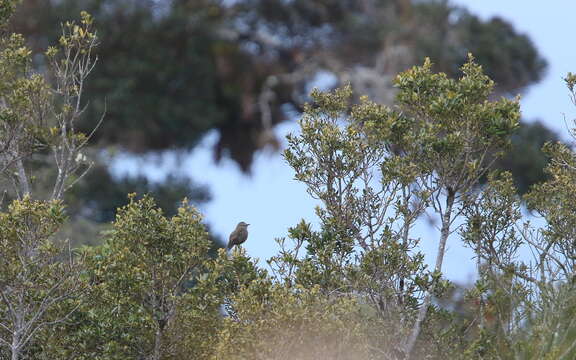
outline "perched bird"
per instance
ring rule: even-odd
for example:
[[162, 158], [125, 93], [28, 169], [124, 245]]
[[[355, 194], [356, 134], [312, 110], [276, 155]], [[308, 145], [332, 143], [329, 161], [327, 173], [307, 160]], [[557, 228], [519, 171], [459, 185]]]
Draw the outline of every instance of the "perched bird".
[[246, 223], [242, 221], [243, 222], [239, 222], [234, 231], [230, 234], [229, 239], [228, 245], [227, 246], [227, 250], [230, 250], [233, 246], [242, 244], [246, 241], [248, 236], [248, 232], [247, 227], [250, 225]]

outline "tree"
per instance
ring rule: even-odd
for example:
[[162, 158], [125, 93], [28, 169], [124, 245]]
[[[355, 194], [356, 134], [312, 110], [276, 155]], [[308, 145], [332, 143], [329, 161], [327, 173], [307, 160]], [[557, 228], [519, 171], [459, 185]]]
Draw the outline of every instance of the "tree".
[[254, 281], [266, 279], [266, 272], [257, 268], [254, 262], [238, 250], [229, 258], [224, 250], [214, 256], [211, 252], [211, 244], [199, 214], [195, 209], [184, 202], [176, 215], [168, 219], [149, 196], [138, 200], [131, 195], [129, 204], [120, 209], [103, 245], [84, 249], [90, 286], [82, 302], [69, 321], [58, 328], [58, 334], [43, 334], [43, 344], [37, 352], [49, 358], [102, 359], [122, 359], [129, 357], [148, 359], [185, 359], [190, 358], [209, 359], [214, 353], [223, 321], [222, 306], [230, 307], [230, 297], [242, 287]]
[[[26, 196], [32, 196], [35, 183], [39, 181], [35, 176], [33, 163], [47, 161], [54, 165], [56, 173], [49, 176], [50, 190], [49, 199], [61, 199], [66, 191], [89, 169], [90, 163], [81, 151], [90, 138], [77, 130], [77, 123], [83, 111], [82, 97], [86, 79], [94, 67], [95, 60], [92, 52], [97, 43], [96, 37], [92, 29], [92, 17], [83, 11], [80, 25], [68, 21], [63, 28], [63, 34], [59, 41], [59, 47], [51, 47], [46, 51], [50, 73], [44, 74], [33, 73], [31, 66], [31, 52], [25, 45], [24, 39], [21, 35], [13, 34], [2, 39], [3, 51], [0, 60], [3, 70], [3, 85], [0, 95], [2, 99], [0, 145], [2, 150], [0, 161], [2, 174], [13, 186], [13, 191], [20, 200]], [[48, 77], [53, 77], [55, 81], [54, 89], [49, 84]]]
[[[81, 296], [85, 283], [81, 280], [82, 260], [74, 255], [65, 242], [55, 242], [54, 236], [61, 226], [65, 217], [61, 200], [64, 194], [91, 166], [81, 151], [89, 137], [76, 131], [76, 123], [82, 112], [82, 93], [85, 80], [94, 65], [92, 51], [96, 44], [96, 37], [92, 29], [92, 19], [86, 12], [81, 13], [81, 23], [68, 22], [64, 25], [58, 48], [50, 47], [45, 54], [50, 61], [51, 74], [33, 73], [31, 67], [31, 52], [25, 45], [22, 35], [4, 33], [6, 24], [17, 2], [4, 1], [1, 8], [2, 34], [0, 41], [0, 74], [2, 85], [0, 89], [0, 169], [3, 179], [11, 183], [13, 196], [17, 197], [0, 216], [1, 233], [0, 238], [0, 343], [13, 360], [22, 358], [35, 343], [39, 333], [55, 327], [66, 320], [77, 309], [74, 303]], [[33, 172], [34, 163], [52, 161], [57, 173], [48, 178], [52, 189], [44, 202], [36, 189], [38, 180]], [[47, 79], [49, 75], [55, 79], [55, 87], [50, 87]]]
[[494, 356], [501, 354], [512, 357], [511, 345], [514, 341], [514, 332], [521, 327], [525, 309], [521, 303], [528, 301], [529, 290], [522, 278], [529, 274], [517, 264], [520, 249], [524, 244], [516, 229], [521, 218], [520, 201], [509, 173], [497, 175], [493, 173], [489, 175], [489, 180], [482, 194], [473, 198], [471, 203], [467, 204], [463, 212], [466, 223], [461, 230], [461, 236], [465, 244], [475, 251], [478, 275], [478, 279], [466, 296], [474, 302], [473, 322], [477, 324], [469, 330], [477, 337], [466, 349], [468, 356]]
[[560, 142], [559, 135], [546, 128], [541, 122], [537, 121], [532, 123], [521, 122], [518, 130], [511, 136], [512, 146], [503, 157], [496, 160], [495, 164], [495, 169], [499, 169], [505, 171], [509, 171], [513, 176], [515, 187], [520, 195], [524, 195], [529, 191], [531, 186], [544, 182], [547, 178], [545, 168], [549, 160], [547, 153], [542, 151], [542, 147], [548, 142]]
[[[231, 3], [210, 0], [194, 1], [128, 1], [122, 0], [42, 1], [26, 0], [12, 23], [15, 28], [29, 36], [34, 50], [58, 36], [51, 24], [87, 8], [101, 23], [101, 61], [86, 89], [91, 100], [86, 113], [90, 120], [81, 125], [83, 130], [90, 129], [98, 122], [106, 103], [108, 119], [92, 139], [99, 144], [113, 145], [136, 153], [193, 148], [207, 131], [216, 130], [220, 135], [214, 157], [230, 156], [245, 171], [249, 171], [254, 153], [267, 146], [278, 147], [272, 130], [274, 125], [291, 117], [286, 109], [301, 110], [311, 81], [317, 74], [326, 72], [335, 75], [337, 86], [350, 82], [356, 93], [369, 95], [375, 101], [390, 105], [394, 98], [393, 77], [427, 55], [436, 63], [436, 69], [455, 77], [470, 50], [497, 84], [496, 92], [506, 95], [521, 90], [541, 79], [547, 64], [527, 37], [500, 18], [484, 21], [463, 9], [443, 1], [372, 0], [355, 2], [341, 0], [319, 1], [244, 0]], [[525, 170], [513, 173], [521, 179]]]
[[[406, 334], [405, 352], [410, 356], [427, 315], [433, 294], [440, 294], [446, 286], [441, 274], [448, 236], [454, 231], [455, 221], [475, 191], [477, 182], [488, 170], [494, 158], [499, 156], [509, 143], [511, 133], [518, 127], [519, 111], [517, 100], [488, 101], [494, 85], [471, 58], [462, 68], [463, 75], [458, 81], [432, 72], [430, 60], [397, 76], [396, 83], [398, 90], [396, 111], [363, 99], [349, 110], [350, 89], [344, 89], [331, 94], [313, 93], [314, 104], [306, 107], [301, 123], [302, 134], [289, 137], [289, 147], [285, 153], [286, 160], [294, 168], [296, 179], [305, 183], [310, 194], [322, 202], [323, 207], [316, 210], [322, 224], [321, 232], [315, 234], [303, 223], [290, 234], [296, 241], [296, 250], [308, 243], [303, 261], [287, 251], [280, 260], [279, 274], [296, 276], [296, 281], [319, 285], [327, 291], [358, 292], [368, 298], [385, 319], [400, 314], [401, 331]], [[424, 211], [432, 211], [439, 216], [441, 224], [435, 267], [431, 273], [424, 271], [422, 256], [412, 250], [418, 242], [410, 237], [411, 226]]]
[[[476, 357], [491, 353], [492, 355], [534, 359], [545, 357], [557, 359], [566, 359], [574, 356], [574, 325], [572, 320], [574, 308], [574, 257], [573, 234], [574, 212], [572, 199], [575, 179], [574, 152], [567, 146], [559, 143], [549, 142], [544, 145], [544, 151], [550, 160], [545, 169], [548, 177], [543, 183], [533, 186], [524, 199], [530, 210], [544, 220], [543, 226], [520, 220], [519, 199], [515, 197], [512, 182], [509, 176], [499, 180], [492, 179], [490, 189], [480, 198], [467, 215], [467, 228], [464, 235], [471, 246], [475, 248], [482, 274], [471, 295], [479, 300], [480, 338], [470, 346], [467, 355]], [[533, 257], [530, 262], [518, 257], [520, 248], [528, 248]], [[575, 79], [570, 73], [565, 79], [573, 101]], [[493, 328], [483, 320], [490, 316]]]
[[[196, 210], [184, 203], [175, 216], [170, 219], [166, 219], [149, 196], [137, 201], [132, 196], [129, 204], [121, 209], [103, 246], [89, 250], [87, 257], [89, 271], [92, 278], [91, 301], [83, 310], [87, 311], [86, 328], [78, 333], [79, 339], [87, 348], [85, 353], [75, 355], [94, 356], [108, 358], [142, 357], [148, 359], [162, 359], [170, 352], [166, 334], [176, 318], [185, 298], [186, 286], [203, 272], [209, 259], [210, 242]], [[92, 339], [89, 334], [97, 336]]]
[[62, 311], [57, 311], [65, 302], [78, 300], [85, 290], [85, 282], [81, 279], [82, 261], [70, 252], [66, 242], [55, 242], [53, 238], [61, 226], [65, 218], [62, 205], [56, 201], [51, 202], [35, 201], [26, 196], [23, 200], [13, 202], [9, 207], [7, 212], [0, 213], [0, 285], [0, 348], [6, 349], [12, 360], [23, 358], [39, 333], [45, 329], [54, 329], [56, 325], [65, 321], [75, 311], [75, 307]]
[[[431, 179], [425, 185], [431, 196], [431, 203], [434, 210], [441, 218], [440, 238], [434, 271], [438, 274], [442, 271], [446, 243], [451, 232], [454, 219], [462, 212], [453, 206], [465, 197], [469, 196], [478, 181], [490, 168], [489, 154], [501, 157], [504, 147], [510, 142], [509, 137], [519, 124], [519, 102], [504, 99], [494, 102], [487, 101], [494, 86], [492, 81], [482, 73], [481, 67], [472, 63], [473, 57], [462, 67], [463, 75], [458, 81], [449, 80], [442, 74], [436, 75], [430, 74], [430, 64], [399, 75], [397, 80], [400, 90], [398, 98], [401, 107], [411, 116], [415, 118], [411, 133], [407, 136], [408, 143], [400, 145], [409, 156], [420, 159], [426, 173], [431, 175]], [[406, 345], [408, 355], [412, 351], [419, 332], [419, 327], [425, 317], [431, 298], [429, 293], [422, 305], [411, 336]]]

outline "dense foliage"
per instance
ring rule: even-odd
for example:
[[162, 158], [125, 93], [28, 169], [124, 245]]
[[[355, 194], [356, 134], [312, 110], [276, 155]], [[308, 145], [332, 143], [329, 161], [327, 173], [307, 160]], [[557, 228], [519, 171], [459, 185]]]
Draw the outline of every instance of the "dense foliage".
[[354, 88], [380, 102], [393, 100], [392, 78], [399, 72], [429, 56], [437, 65], [437, 69], [455, 77], [470, 51], [496, 82], [500, 93], [514, 93], [542, 78], [546, 64], [530, 40], [501, 18], [484, 21], [462, 9], [441, 1], [371, 0], [358, 2], [342, 0], [318, 1], [246, 0], [230, 2], [209, 0], [144, 1], [126, 0], [66, 0], [61, 1], [25, 1], [13, 21], [14, 28], [30, 37], [34, 49], [42, 48], [46, 42], [59, 36], [53, 25], [86, 9], [98, 20], [102, 45], [99, 50], [100, 63], [85, 91], [92, 100], [89, 106], [87, 127], [94, 126], [104, 109], [105, 101], [108, 121], [103, 124], [95, 139], [136, 151], [192, 147], [211, 128], [220, 132], [217, 154], [226, 152], [246, 170], [250, 167], [252, 152], [270, 143], [270, 127], [286, 118], [281, 106], [302, 107], [310, 78], [320, 71], [333, 72], [340, 84], [350, 81]]
[[[89, 13], [82, 12], [79, 22], [66, 22], [57, 47], [47, 48], [47, 72], [33, 72], [30, 52], [19, 35], [3, 34], [0, 51], [0, 161], [4, 182], [13, 186], [8, 206], [0, 212], [0, 357], [10, 359], [350, 359], [571, 359], [576, 357], [575, 294], [576, 152], [560, 143], [545, 143], [547, 179], [520, 199], [510, 173], [492, 170], [492, 164], [509, 152], [519, 125], [519, 100], [494, 97], [495, 84], [470, 54], [457, 79], [434, 69], [430, 59], [395, 76], [396, 99], [387, 106], [362, 95], [357, 102], [349, 85], [330, 92], [312, 91], [311, 102], [303, 106], [299, 133], [290, 135], [284, 157], [313, 198], [318, 199], [318, 229], [303, 221], [289, 230], [287, 238], [277, 239], [282, 250], [269, 260], [271, 272], [263, 269], [240, 248], [211, 252], [211, 243], [199, 212], [185, 200], [175, 212], [165, 213], [150, 196], [128, 195], [128, 204], [118, 210], [100, 245], [74, 249], [63, 239], [67, 196], [92, 163], [83, 149], [91, 135], [85, 135], [74, 126], [83, 115], [83, 85], [95, 62], [91, 54], [98, 41]], [[474, 250], [478, 281], [469, 289], [457, 289], [442, 273], [448, 245], [458, 242]], [[439, 231], [421, 239], [415, 235], [414, 225], [425, 216], [438, 219]], [[437, 244], [436, 262], [429, 268], [418, 245], [426, 240]], [[522, 217], [522, 202], [543, 220], [537, 227]], [[13, 10], [15, 2], [1, 1], [0, 18], [5, 21]], [[576, 106], [576, 76], [568, 74], [565, 81]], [[254, 2], [254, 7], [283, 6], [286, 2]], [[299, 14], [317, 25], [315, 13], [303, 12]], [[294, 1], [295, 9], [310, 10], [302, 2]], [[520, 253], [529, 249], [533, 260]], [[73, 231], [75, 239], [87, 235]], [[283, 17], [269, 19], [282, 24]]]
[[[96, 17], [99, 27], [99, 61], [84, 89], [89, 101], [79, 128], [88, 134], [106, 113], [106, 118], [90, 141], [93, 165], [98, 170], [79, 182], [66, 201], [74, 204], [73, 226], [93, 234], [114, 217], [115, 209], [126, 204], [126, 192], [152, 192], [165, 212], [174, 213], [183, 194], [196, 204], [206, 200], [208, 190], [185, 178], [171, 179], [166, 182], [148, 183], [143, 176], [120, 178], [110, 173], [108, 156], [102, 156], [102, 146], [138, 154], [159, 151], [185, 151], [193, 148], [208, 131], [216, 131], [219, 137], [213, 152], [216, 160], [228, 155], [248, 173], [255, 152], [266, 147], [279, 148], [272, 127], [301, 111], [310, 85], [319, 74], [330, 74], [338, 85], [350, 83], [357, 94], [369, 95], [372, 100], [390, 105], [395, 95], [393, 80], [396, 74], [428, 57], [435, 63], [435, 70], [455, 77], [470, 51], [496, 84], [497, 94], [516, 94], [541, 79], [547, 64], [529, 39], [501, 18], [484, 20], [446, 1], [374, 0], [353, 1], [343, 0], [318, 1], [248, 0], [235, 1], [203, 0], [27, 0], [22, 2], [11, 22], [11, 28], [27, 37], [33, 56], [33, 66], [41, 70], [47, 64], [41, 53], [60, 36], [58, 24], [85, 9]], [[539, 127], [526, 123], [517, 134], [512, 151], [498, 166], [511, 171], [522, 192], [535, 182], [544, 178], [542, 171], [544, 161], [517, 163], [529, 151], [542, 160], [541, 144], [552, 137], [535, 138], [530, 134], [544, 134]], [[86, 243], [96, 243], [93, 235]]]

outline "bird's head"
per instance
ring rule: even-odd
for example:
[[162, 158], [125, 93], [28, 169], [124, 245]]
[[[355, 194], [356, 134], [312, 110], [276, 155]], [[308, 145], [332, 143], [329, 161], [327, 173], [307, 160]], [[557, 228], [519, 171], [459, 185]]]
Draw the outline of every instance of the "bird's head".
[[242, 227], [247, 228], [250, 224], [245, 223], [245, 222], [242, 221], [238, 223], [237, 227], [240, 228]]

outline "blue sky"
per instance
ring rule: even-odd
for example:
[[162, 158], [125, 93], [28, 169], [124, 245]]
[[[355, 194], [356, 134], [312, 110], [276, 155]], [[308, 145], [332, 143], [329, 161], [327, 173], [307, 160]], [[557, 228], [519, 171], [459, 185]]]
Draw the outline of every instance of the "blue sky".
[[452, 3], [466, 7], [473, 13], [485, 19], [495, 16], [499, 16], [513, 23], [517, 31], [527, 34], [531, 38], [539, 52], [545, 57], [549, 64], [547, 75], [539, 84], [532, 86], [522, 98], [522, 110], [526, 119], [541, 119], [551, 128], [564, 135], [568, 134], [563, 114], [570, 118], [574, 118], [575, 109], [570, 102], [566, 88], [562, 79], [568, 72], [576, 72], [576, 49], [574, 45], [574, 16], [576, 16], [576, 1], [570, 0], [561, 0], [545, 2], [539, 1], [505, 0], [451, 0]]
[[[168, 154], [135, 161], [117, 161], [117, 171], [132, 173], [143, 172], [159, 180], [167, 173], [179, 173], [191, 176], [194, 180], [209, 187], [213, 195], [213, 200], [201, 209], [213, 231], [225, 239], [239, 221], [250, 223], [248, 240], [244, 246], [251, 256], [259, 258], [262, 266], [278, 249], [273, 239], [285, 236], [288, 228], [298, 223], [302, 218], [315, 223], [314, 211], [315, 201], [311, 199], [303, 185], [293, 180], [293, 173], [279, 154], [266, 150], [256, 154], [252, 174], [248, 176], [241, 173], [237, 165], [226, 158], [218, 164], [213, 164], [212, 147], [217, 140], [216, 133], [211, 133], [191, 154], [178, 157]], [[568, 71], [576, 72], [576, 50], [573, 45], [573, 18], [576, 14], [576, 2], [565, 0], [547, 2], [514, 0], [455, 0], [451, 2], [466, 7], [484, 19], [494, 16], [500, 16], [512, 22], [517, 30], [526, 34], [532, 39], [540, 52], [549, 62], [548, 72], [542, 82], [532, 87], [522, 97], [522, 110], [525, 119], [540, 119], [567, 139], [568, 134], [564, 116], [568, 119], [575, 118], [576, 110], [570, 102], [562, 79]], [[455, 236], [449, 240], [444, 270], [448, 277], [461, 282], [474, 279], [474, 261], [467, 261], [472, 255], [468, 250], [460, 247]], [[422, 222], [416, 230], [422, 238], [422, 248], [427, 255], [427, 260], [431, 263], [435, 253], [437, 235], [435, 229]], [[279, 125], [276, 130], [279, 138], [284, 138], [287, 133], [298, 130], [295, 121]]]

